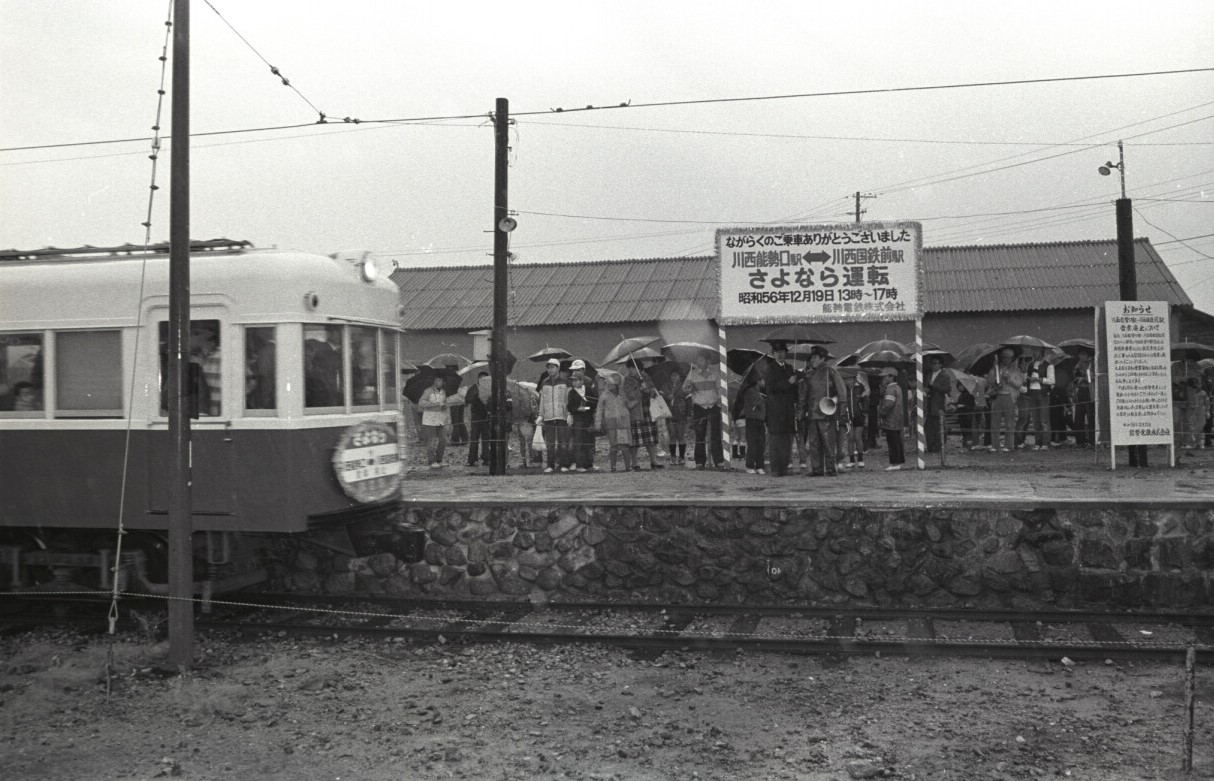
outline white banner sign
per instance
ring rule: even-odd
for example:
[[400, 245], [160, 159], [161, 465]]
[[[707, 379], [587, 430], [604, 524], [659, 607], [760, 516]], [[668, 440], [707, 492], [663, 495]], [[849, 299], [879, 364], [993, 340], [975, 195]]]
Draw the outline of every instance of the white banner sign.
[[725, 228], [717, 230], [721, 324], [832, 322], [886, 320], [909, 320], [921, 317], [922, 231], [919, 222], [876, 222], [827, 225]]
[[1107, 353], [1109, 357], [1109, 388], [1111, 427], [1111, 441], [1113, 445], [1138, 445], [1171, 444], [1173, 440], [1169, 306], [1167, 302], [1153, 301], [1110, 301], [1105, 303]]

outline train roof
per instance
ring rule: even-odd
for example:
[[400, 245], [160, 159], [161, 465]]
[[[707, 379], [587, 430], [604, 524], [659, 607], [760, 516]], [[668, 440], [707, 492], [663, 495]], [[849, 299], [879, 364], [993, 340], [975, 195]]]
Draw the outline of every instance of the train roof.
[[[362, 277], [361, 258], [332, 256], [278, 249], [256, 249], [250, 243], [225, 240], [191, 243], [190, 281], [192, 306], [212, 305], [224, 307], [233, 322], [324, 322], [349, 320], [399, 326], [398, 290], [386, 274], [368, 281]], [[0, 252], [0, 325], [4, 330], [54, 328], [132, 326], [152, 309], [167, 308], [169, 291], [169, 258], [167, 245], [125, 246]]]

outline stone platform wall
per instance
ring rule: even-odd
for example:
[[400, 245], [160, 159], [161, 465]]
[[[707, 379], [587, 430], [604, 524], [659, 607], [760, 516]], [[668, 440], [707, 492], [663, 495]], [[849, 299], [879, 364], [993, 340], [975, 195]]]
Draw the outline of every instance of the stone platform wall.
[[283, 558], [282, 586], [301, 590], [346, 593], [358, 591], [433, 598], [528, 598], [546, 601], [621, 600], [696, 602], [953, 606], [1028, 606], [1039, 604], [1169, 608], [1214, 607], [1214, 510], [1134, 510], [846, 509], [569, 506], [565, 507], [409, 508], [403, 522], [426, 532], [423, 560], [407, 564], [391, 551], [354, 559], [305, 548]]

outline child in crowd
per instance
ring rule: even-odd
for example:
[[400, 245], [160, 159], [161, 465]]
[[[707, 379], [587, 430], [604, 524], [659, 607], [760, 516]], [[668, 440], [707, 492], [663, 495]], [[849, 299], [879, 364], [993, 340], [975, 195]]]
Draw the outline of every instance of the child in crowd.
[[896, 471], [901, 469], [905, 460], [903, 448], [903, 434], [904, 418], [902, 390], [897, 382], [897, 370], [893, 368], [882, 368], [883, 393], [879, 409], [879, 424], [886, 437], [889, 453], [889, 465], [885, 471]]
[[688, 397], [682, 390], [683, 384], [683, 379], [678, 372], [672, 372], [670, 379], [670, 390], [666, 400], [671, 412], [671, 417], [666, 421], [669, 433], [669, 447], [672, 464], [683, 465], [686, 461], [686, 430], [689, 411], [688, 406], [689, 402]]
[[760, 375], [756, 381], [748, 382], [739, 393], [731, 411], [735, 419], [743, 419], [747, 422], [744, 428], [746, 439], [745, 457], [746, 473], [751, 474], [765, 474], [766, 432], [766, 380]]
[[621, 396], [618, 384], [604, 376], [599, 377], [599, 398], [595, 416], [595, 429], [604, 433], [608, 442], [610, 471], [616, 472], [618, 457], [622, 454], [624, 470], [628, 471], [633, 465], [631, 430], [631, 415]]

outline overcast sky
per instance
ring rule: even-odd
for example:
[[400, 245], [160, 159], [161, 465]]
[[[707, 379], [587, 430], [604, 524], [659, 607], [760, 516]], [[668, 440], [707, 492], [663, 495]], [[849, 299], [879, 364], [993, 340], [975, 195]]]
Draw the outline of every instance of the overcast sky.
[[[518, 119], [511, 132], [510, 207], [519, 212], [511, 247], [520, 262], [594, 260], [710, 254], [716, 226], [770, 222], [793, 225], [852, 221], [855, 191], [866, 193], [864, 220], [922, 220], [925, 246], [1114, 239], [1118, 178], [1097, 173], [1125, 138], [1127, 186], [1135, 204], [1135, 235], [1150, 238], [1201, 309], [1214, 309], [1214, 72], [1015, 85], [646, 107], [641, 104], [1214, 68], [1214, 2], [1157, 2], [720, 3], [709, 2], [511, 3], [392, 3], [381, 0], [196, 0], [192, 5], [192, 121], [195, 134], [304, 124], [302, 128], [195, 137], [192, 141], [192, 235], [319, 252], [369, 248], [386, 264], [443, 265], [487, 261], [492, 249], [494, 135], [488, 116], [501, 96]], [[0, 0], [0, 248], [142, 243], [152, 174], [149, 140], [155, 119], [168, 0]], [[168, 238], [168, 154], [156, 175], [152, 241]], [[371, 122], [468, 115], [472, 118], [406, 123]], [[262, 58], [277, 67], [295, 89], [284, 87]], [[629, 108], [570, 112], [627, 103]], [[167, 97], [160, 124], [170, 126]], [[332, 124], [315, 126], [320, 110]]]

